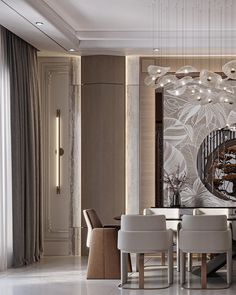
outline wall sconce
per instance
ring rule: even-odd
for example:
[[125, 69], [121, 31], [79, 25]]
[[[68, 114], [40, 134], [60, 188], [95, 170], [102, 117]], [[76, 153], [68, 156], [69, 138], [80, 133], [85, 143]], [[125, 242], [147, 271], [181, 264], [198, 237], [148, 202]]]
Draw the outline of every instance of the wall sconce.
[[61, 157], [64, 153], [64, 149], [62, 148], [61, 147], [61, 135], [60, 137], [61, 129], [61, 118], [60, 109], [57, 109], [56, 112], [56, 193], [59, 194], [60, 194], [61, 188], [61, 161]]

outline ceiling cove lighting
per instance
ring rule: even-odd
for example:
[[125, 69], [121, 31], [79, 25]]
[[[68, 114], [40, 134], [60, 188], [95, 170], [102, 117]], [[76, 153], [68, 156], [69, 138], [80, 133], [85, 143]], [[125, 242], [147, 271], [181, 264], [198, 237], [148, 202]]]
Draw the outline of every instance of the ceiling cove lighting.
[[61, 155], [62, 157], [64, 153], [64, 149], [62, 148], [61, 147], [61, 134], [60, 136], [61, 130], [61, 114], [60, 109], [57, 109], [56, 112], [56, 152], [55, 150], [56, 156], [56, 193], [59, 194], [60, 194], [61, 190]]
[[[224, 103], [232, 104], [235, 100], [236, 88], [225, 81], [230, 80], [236, 80], [236, 60], [232, 60], [224, 64], [221, 64], [224, 77], [220, 74], [210, 70], [211, 66], [211, 30], [212, 32], [211, 24], [213, 16], [217, 15], [219, 20], [220, 32], [220, 42], [219, 46], [221, 53], [221, 57], [223, 57], [222, 48], [222, 33], [223, 19], [226, 23], [227, 13], [232, 16], [229, 19], [232, 29], [233, 17], [231, 12], [233, 9], [233, 4], [227, 6], [227, 10], [224, 6], [224, 3], [218, 2], [216, 6], [211, 6], [211, 0], [204, 8], [206, 11], [206, 20], [208, 24], [208, 53], [208, 69], [203, 69], [199, 71], [192, 65], [188, 65], [189, 61], [186, 63], [186, 31], [188, 30], [186, 13], [187, 9], [185, 0], [181, 5], [180, 9], [176, 9], [176, 14], [181, 13], [175, 20], [182, 19], [182, 55], [185, 63], [188, 64], [181, 66], [174, 74], [169, 74], [170, 70], [170, 66], [154, 65], [148, 65], [147, 70], [148, 76], [144, 79], [144, 83], [148, 86], [152, 86], [156, 89], [159, 88], [166, 87], [168, 93], [175, 96], [179, 96], [183, 94], [189, 95], [197, 101], [201, 101], [201, 104]], [[153, 0], [153, 24], [156, 18], [161, 22], [158, 26], [161, 35], [163, 25], [161, 15], [156, 16], [156, 10], [161, 14], [163, 5], [165, 13], [168, 13], [168, 8], [165, 0]], [[196, 2], [198, 3], [193, 4], [192, 9], [193, 14], [192, 19], [198, 20], [198, 26], [204, 23], [202, 14], [204, 1]], [[154, 32], [159, 30], [155, 30], [155, 26], [153, 26], [153, 45], [155, 42], [155, 37]], [[158, 44], [161, 44], [162, 36], [159, 36]], [[194, 21], [193, 24], [193, 33], [198, 28], [194, 28]], [[179, 23], [176, 23], [176, 27], [180, 27]], [[169, 18], [166, 14], [166, 19], [170, 19]], [[160, 62], [162, 61], [160, 56]]]

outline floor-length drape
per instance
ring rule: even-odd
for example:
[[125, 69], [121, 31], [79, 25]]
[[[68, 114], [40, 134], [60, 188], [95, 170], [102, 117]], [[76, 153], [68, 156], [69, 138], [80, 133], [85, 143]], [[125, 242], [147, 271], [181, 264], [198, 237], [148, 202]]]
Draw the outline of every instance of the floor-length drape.
[[6, 35], [6, 29], [0, 26], [0, 271], [6, 270], [8, 265], [11, 266], [12, 252], [12, 198], [11, 169], [11, 140], [10, 117], [10, 97], [9, 74], [9, 70], [7, 62]]
[[8, 31], [7, 34], [7, 42], [9, 58], [10, 77], [11, 117], [12, 151], [12, 178], [13, 222], [13, 266], [20, 266], [29, 264], [39, 260], [42, 250], [42, 229], [41, 178], [41, 152], [40, 129], [40, 106], [38, 80], [37, 61], [37, 50], [33, 47], [15, 35]]

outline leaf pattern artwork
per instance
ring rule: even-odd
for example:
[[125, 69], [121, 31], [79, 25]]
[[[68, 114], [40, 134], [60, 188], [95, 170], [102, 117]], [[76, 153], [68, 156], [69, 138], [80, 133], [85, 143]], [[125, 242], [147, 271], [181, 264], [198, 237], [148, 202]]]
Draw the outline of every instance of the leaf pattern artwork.
[[[192, 97], [187, 93], [177, 97], [172, 95], [165, 91], [164, 98], [164, 169], [170, 173], [174, 171], [179, 164], [181, 171], [186, 171], [188, 179], [187, 189], [181, 192], [181, 202], [183, 206], [191, 207], [204, 206], [226, 207], [235, 206], [235, 202], [220, 199], [212, 194], [204, 185], [198, 176], [197, 163], [197, 159], [199, 148], [203, 141], [212, 131], [223, 128], [228, 124], [236, 124], [236, 102], [231, 105], [223, 103], [207, 104], [203, 104]], [[168, 204], [168, 191], [164, 185], [164, 204]]]
[[176, 96], [166, 95], [165, 94], [164, 105], [164, 112], [165, 116], [171, 115], [169, 116], [171, 117], [175, 117], [174, 114], [180, 110], [182, 109], [183, 105], [185, 105], [187, 102], [188, 101], [184, 98], [179, 97], [177, 101]]
[[164, 136], [164, 140], [170, 143], [174, 146], [176, 146], [180, 144], [181, 142], [185, 141], [188, 136], [191, 141], [193, 133], [192, 130], [192, 126], [186, 124], [185, 126], [183, 123], [176, 119], [172, 118], [165, 118], [164, 121], [164, 131], [165, 129]]
[[175, 172], [177, 167], [179, 167], [179, 173], [181, 174], [187, 171], [187, 166], [184, 157], [180, 151], [171, 144], [166, 141], [164, 143], [164, 169], [170, 174]]
[[235, 123], [236, 121], [236, 111], [234, 111], [232, 110], [229, 114], [227, 121], [228, 124], [231, 125]]
[[193, 105], [193, 103], [189, 102], [190, 103], [186, 103], [184, 107], [179, 112], [179, 120], [184, 124], [191, 122], [192, 125], [197, 125], [198, 123], [202, 123], [204, 122], [207, 127], [213, 122], [217, 125], [222, 126], [222, 127], [226, 125], [226, 122], [227, 114], [225, 110], [223, 105], [219, 103], [215, 104], [211, 104], [203, 105], [197, 103], [196, 101]]

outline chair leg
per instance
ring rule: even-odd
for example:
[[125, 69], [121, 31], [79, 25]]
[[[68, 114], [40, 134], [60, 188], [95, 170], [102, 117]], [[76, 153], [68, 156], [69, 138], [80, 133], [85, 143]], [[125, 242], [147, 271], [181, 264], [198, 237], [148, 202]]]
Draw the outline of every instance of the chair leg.
[[181, 228], [181, 224], [179, 223], [177, 227], [176, 242], [176, 258], [177, 272], [181, 271], [180, 270], [180, 256], [179, 241], [179, 232]]
[[188, 272], [191, 272], [192, 270], [192, 253], [188, 253], [187, 256], [188, 266], [187, 270], [188, 268]]
[[207, 270], [206, 257], [206, 253], [202, 253], [201, 271], [201, 285], [202, 289], [206, 289], [207, 287]]
[[135, 271], [138, 272], [139, 270], [139, 254], [136, 254], [136, 267]]
[[180, 250], [180, 283], [182, 286], [185, 282], [185, 278], [186, 266], [185, 256], [186, 258], [186, 253], [184, 253], [184, 252]]
[[128, 253], [128, 256], [127, 261], [128, 259], [127, 264], [127, 270], [128, 272], [132, 272], [132, 266], [131, 255], [132, 254]]
[[145, 254], [141, 253], [139, 255], [139, 287], [140, 289], [144, 289], [144, 255]]
[[173, 247], [171, 247], [168, 251], [167, 260], [168, 258], [168, 283], [169, 285], [173, 284]]
[[164, 266], [165, 266], [165, 252], [161, 252], [161, 265]]
[[178, 248], [176, 251], [176, 258], [177, 272], [180, 272], [180, 252]]
[[226, 256], [227, 254], [227, 281], [228, 285], [231, 285], [232, 281], [232, 250], [228, 250]]
[[122, 286], [126, 283], [127, 283], [128, 272], [127, 268], [128, 254], [129, 253], [121, 252], [121, 286]]

